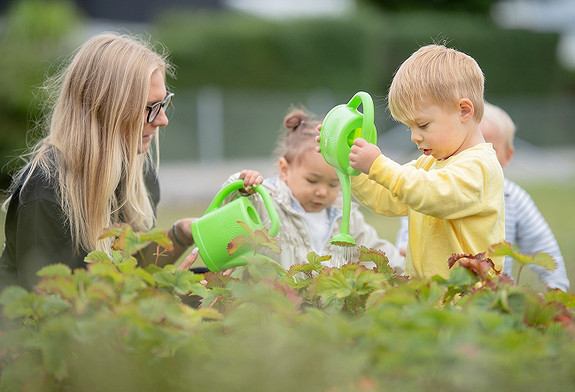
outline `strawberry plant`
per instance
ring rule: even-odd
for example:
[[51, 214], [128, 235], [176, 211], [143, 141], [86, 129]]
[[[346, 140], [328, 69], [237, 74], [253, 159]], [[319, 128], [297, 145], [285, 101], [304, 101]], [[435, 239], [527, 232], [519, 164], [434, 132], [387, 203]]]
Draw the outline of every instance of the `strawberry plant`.
[[[32, 292], [16, 287], [7, 288], [0, 296], [4, 317], [0, 338], [0, 391], [174, 391], [292, 391], [296, 390], [341, 391], [409, 391], [432, 390], [453, 391], [534, 390], [561, 391], [575, 389], [574, 295], [554, 290], [544, 294], [519, 286], [494, 269], [489, 257], [501, 251], [523, 257], [505, 245], [495, 246], [487, 254], [455, 255], [448, 261], [452, 269], [448, 279], [419, 280], [393, 274], [382, 251], [360, 247], [359, 258], [335, 269], [322, 265], [331, 255], [308, 254], [308, 263], [293, 266], [287, 271], [257, 252], [262, 249], [277, 250], [275, 240], [264, 231], [236, 239], [228, 246], [231, 252], [248, 245], [255, 250], [231, 275], [210, 272], [199, 275], [157, 262], [172, 245], [162, 232], [134, 233], [129, 227], [118, 227], [104, 234], [117, 238], [110, 253], [92, 252], [87, 256], [87, 269], [72, 270], [56, 263], [40, 271], [41, 280]], [[156, 260], [140, 266], [134, 255], [153, 242], [157, 247]], [[185, 304], [190, 297], [201, 299], [197, 308]], [[375, 268], [366, 268], [362, 262], [374, 262]], [[539, 256], [524, 262], [541, 262]]]

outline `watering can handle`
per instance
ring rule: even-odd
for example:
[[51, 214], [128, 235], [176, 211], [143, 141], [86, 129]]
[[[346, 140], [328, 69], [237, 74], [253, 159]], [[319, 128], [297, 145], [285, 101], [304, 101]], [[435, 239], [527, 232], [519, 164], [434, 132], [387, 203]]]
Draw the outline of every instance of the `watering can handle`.
[[347, 106], [351, 108], [357, 109], [361, 103], [363, 107], [363, 124], [362, 129], [365, 134], [364, 138], [367, 140], [376, 140], [375, 128], [374, 123], [374, 114], [373, 101], [371, 97], [368, 93], [363, 91], [359, 91], [352, 97]]
[[[278, 234], [280, 225], [278, 215], [270, 195], [263, 186], [252, 186], [261, 196], [270, 219], [270, 226], [269, 233], [272, 237]], [[220, 207], [220, 206], [228, 195], [232, 192], [243, 188], [243, 180], [237, 180], [228, 184], [221, 189], [210, 204], [204, 214], [206, 214]]]

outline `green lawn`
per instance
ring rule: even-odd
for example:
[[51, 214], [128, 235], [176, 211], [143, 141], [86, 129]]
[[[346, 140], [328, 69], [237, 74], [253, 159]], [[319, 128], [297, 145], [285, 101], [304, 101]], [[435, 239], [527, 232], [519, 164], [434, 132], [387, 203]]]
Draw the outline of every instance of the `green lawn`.
[[[565, 260], [568, 276], [571, 282], [570, 292], [575, 293], [575, 245], [575, 225], [573, 221], [575, 217], [575, 203], [573, 202], [575, 194], [575, 186], [573, 181], [566, 181], [564, 185], [555, 183], [530, 185], [523, 187], [529, 192], [547, 220], [555, 235], [560, 246]], [[192, 216], [200, 216], [207, 206], [206, 202], [200, 205], [183, 208], [175, 208], [169, 205], [160, 204], [158, 214], [158, 226], [168, 228], [177, 217]], [[379, 216], [364, 209], [367, 221], [377, 229], [382, 237], [394, 242], [399, 225], [399, 219]], [[543, 289], [543, 285], [538, 281], [536, 276], [526, 268], [522, 273], [520, 283], [539, 289]], [[5, 214], [1, 213], [1, 221], [0, 240], [4, 242], [4, 224]]]

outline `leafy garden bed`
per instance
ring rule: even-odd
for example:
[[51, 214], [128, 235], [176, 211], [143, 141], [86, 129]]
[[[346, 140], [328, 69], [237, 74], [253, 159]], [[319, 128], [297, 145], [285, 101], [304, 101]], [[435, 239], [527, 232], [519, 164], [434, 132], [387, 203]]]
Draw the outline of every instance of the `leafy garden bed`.
[[[426, 390], [457, 391], [530, 390], [562, 391], [575, 389], [574, 296], [557, 290], [542, 294], [513, 284], [509, 279], [494, 272], [486, 254], [454, 256], [449, 262], [453, 265], [450, 279], [417, 280], [394, 275], [381, 251], [361, 248], [360, 261], [373, 261], [377, 267], [373, 271], [355, 262], [335, 269], [321, 266], [329, 256], [308, 255], [308, 264], [297, 265], [287, 271], [255, 253], [246, 266], [237, 268], [231, 276], [209, 273], [202, 275], [177, 270], [173, 265], [160, 268], [153, 264], [141, 268], [132, 255], [152, 240], [169, 249], [170, 245], [162, 233], [135, 234], [128, 228], [118, 228], [107, 234], [119, 236], [112, 257], [95, 251], [88, 256], [88, 269], [72, 271], [63, 265], [53, 265], [41, 270], [42, 279], [32, 293], [16, 287], [7, 288], [0, 297], [6, 320], [0, 339], [1, 391], [297, 391], [415, 391]], [[518, 254], [503, 244], [492, 251], [513, 255], [520, 263], [549, 263], [544, 254], [532, 259]], [[250, 240], [254, 248], [273, 247], [273, 239], [263, 236]]]

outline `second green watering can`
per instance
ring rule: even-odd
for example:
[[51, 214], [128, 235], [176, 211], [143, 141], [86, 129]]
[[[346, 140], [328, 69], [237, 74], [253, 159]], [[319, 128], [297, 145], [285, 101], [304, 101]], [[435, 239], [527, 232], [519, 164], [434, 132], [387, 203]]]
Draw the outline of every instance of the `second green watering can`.
[[[343, 203], [343, 214], [339, 234], [333, 237], [330, 242], [339, 246], [350, 246], [355, 245], [355, 241], [349, 234], [349, 226], [351, 206], [351, 181], [350, 176], [356, 176], [361, 173], [350, 166], [349, 155], [355, 139], [361, 137], [370, 143], [377, 144], [377, 133], [374, 122], [374, 110], [372, 98], [368, 93], [361, 91], [355, 94], [348, 103], [339, 105], [331, 109], [325, 117], [321, 128], [319, 144], [321, 153], [325, 161], [336, 169], [336, 173], [340, 181]], [[363, 114], [357, 110], [362, 104]]]
[[[366, 139], [370, 143], [376, 144], [377, 134], [374, 122], [374, 113], [373, 100], [367, 92], [359, 91], [351, 99], [348, 104], [343, 104], [336, 106], [329, 111], [325, 117], [322, 125], [319, 144], [322, 155], [325, 161], [330, 165], [348, 175], [359, 175], [358, 171], [352, 168], [349, 164], [349, 156], [354, 140], [359, 137]], [[358, 107], [362, 105], [363, 113], [359, 112]]]
[[[226, 197], [232, 192], [243, 188], [243, 180], [237, 180], [222, 188], [208, 207], [204, 215], [192, 222], [191, 227], [192, 234], [200, 255], [206, 266], [210, 271], [216, 272], [246, 264], [244, 256], [252, 250], [248, 247], [236, 251], [232, 257], [228, 253], [228, 245], [235, 237], [248, 235], [246, 231], [238, 222], [243, 222], [252, 230], [260, 230], [264, 227], [260, 217], [253, 203], [246, 197], [240, 197], [226, 204], [222, 204]], [[268, 193], [262, 185], [253, 187], [261, 196], [271, 221], [269, 232], [270, 236], [276, 236], [279, 231], [279, 219], [272, 200]]]

